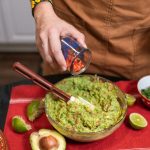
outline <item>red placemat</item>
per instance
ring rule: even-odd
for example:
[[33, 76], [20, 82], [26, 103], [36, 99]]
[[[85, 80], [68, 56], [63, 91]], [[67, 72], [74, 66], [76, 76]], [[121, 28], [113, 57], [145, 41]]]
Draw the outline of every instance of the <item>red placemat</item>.
[[[29, 102], [33, 99], [38, 98], [43, 98], [46, 93], [44, 90], [37, 86], [29, 85], [20, 85], [22, 86], [17, 86], [12, 89], [11, 98], [5, 126], [4, 130], [4, 134], [6, 135], [10, 148], [10, 150], [30, 150], [29, 135], [30, 137], [31, 132], [36, 131], [41, 128], [48, 128], [53, 129], [53, 128], [48, 121], [45, 115], [46, 114], [44, 114], [33, 123], [32, 123], [27, 120], [25, 112], [26, 112], [26, 107]], [[85, 143], [81, 143], [73, 141], [66, 139], [67, 141], [67, 150], [121, 150], [139, 148], [150, 150], [150, 142], [149, 138], [150, 134], [150, 125], [148, 125], [145, 129], [141, 130], [133, 130], [128, 123], [128, 115], [132, 112], [136, 112], [140, 113], [147, 119], [149, 124], [150, 124], [150, 109], [146, 108], [143, 104], [139, 98], [137, 98], [136, 104], [128, 109], [127, 117], [126, 118], [124, 122], [118, 130], [108, 137], [102, 140], [94, 141], [96, 142]], [[30, 131], [23, 134], [19, 134], [14, 132], [11, 127], [11, 118], [15, 115], [21, 115], [27, 122], [31, 124], [33, 129]], [[138, 96], [137, 90], [136, 88], [137, 82], [135, 81], [119, 81], [121, 82], [116, 82], [116, 83], [121, 89], [127, 93], [133, 94]]]

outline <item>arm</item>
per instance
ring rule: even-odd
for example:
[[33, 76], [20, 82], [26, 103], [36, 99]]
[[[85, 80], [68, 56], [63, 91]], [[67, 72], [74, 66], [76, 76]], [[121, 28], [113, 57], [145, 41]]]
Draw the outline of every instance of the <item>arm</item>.
[[[84, 35], [78, 31], [75, 27], [71, 25], [57, 16], [54, 11], [51, 3], [47, 1], [45, 1], [40, 3], [35, 7], [35, 4], [33, 8], [34, 8], [33, 15], [34, 13], [34, 15], [36, 26], [36, 44], [44, 61], [45, 61], [50, 64], [51, 67], [58, 70], [65, 71], [66, 69], [66, 63], [61, 50], [60, 37], [66, 36], [68, 35], [73, 37], [82, 45], [86, 47], [86, 45], [84, 41]], [[37, 0], [33, 0], [35, 1]]]
[[52, 5], [52, 0], [30, 0], [32, 9], [32, 13], [34, 14], [34, 10], [36, 6], [42, 2], [46, 1], [51, 3]]

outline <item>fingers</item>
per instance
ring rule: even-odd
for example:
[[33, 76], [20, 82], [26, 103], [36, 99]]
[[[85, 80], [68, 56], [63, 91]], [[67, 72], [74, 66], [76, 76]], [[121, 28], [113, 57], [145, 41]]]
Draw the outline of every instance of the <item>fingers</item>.
[[48, 37], [49, 41], [49, 46], [52, 52], [52, 54], [54, 57], [59, 66], [61, 66], [62, 70], [65, 71], [66, 69], [66, 62], [62, 53], [60, 39], [60, 33], [56, 30], [52, 30], [54, 31], [50, 30], [52, 31], [50, 32]]
[[74, 37], [83, 47], [87, 48], [85, 41], [85, 37], [84, 34], [83, 34], [77, 30], [75, 28], [73, 31], [72, 29], [71, 36]]
[[40, 37], [41, 45], [40, 43], [41, 48], [41, 52], [43, 56], [43, 59], [50, 64], [54, 63], [53, 62], [52, 55], [50, 54], [48, 41], [48, 37], [46, 33], [44, 33], [46, 34], [42, 33], [41, 32]]
[[72, 26], [71, 26], [69, 30], [64, 31], [62, 34], [62, 36], [70, 36], [77, 40], [83, 47], [87, 48], [87, 46], [85, 42], [85, 38], [84, 34], [80, 32], [75, 28]]
[[[39, 23], [39, 27], [37, 29], [36, 34], [37, 32], [37, 36], [36, 43], [37, 41], [37, 46], [40, 50], [41, 55], [44, 61], [50, 64], [51, 67], [56, 69], [57, 67], [57, 70], [59, 65], [59, 69], [60, 71], [60, 66], [62, 71], [65, 71], [66, 69], [67, 68], [65, 59], [62, 52], [61, 47], [60, 37], [69, 35], [70, 36], [77, 40], [82, 46], [86, 48], [85, 39], [84, 35], [71, 25], [57, 18], [56, 19], [53, 23], [49, 20], [50, 22], [47, 23], [47, 21], [41, 24], [43, 25], [40, 25]], [[45, 26], [44, 27], [44, 28], [41, 27]]]
[[[65, 71], [66, 69], [66, 64], [65, 59], [63, 63], [62, 60], [64, 59], [63, 55], [61, 51], [60, 41], [59, 34], [56, 33], [56, 36], [54, 36], [54, 39], [51, 33], [50, 35], [49, 33], [49, 35], [43, 32], [38, 36], [37, 37], [36, 41], [37, 43], [37, 47], [39, 48], [40, 52], [41, 55], [43, 60], [50, 65], [51, 68], [58, 70], [60, 70], [60, 65], [62, 69], [61, 70]], [[54, 34], [55, 35], [55, 32]]]
[[41, 33], [40, 34], [36, 36], [36, 43], [39, 50], [41, 56], [44, 62], [45, 62], [51, 66], [51, 68], [55, 68], [53, 64], [53, 61], [52, 56], [49, 50], [48, 37], [46, 33], [43, 32]]

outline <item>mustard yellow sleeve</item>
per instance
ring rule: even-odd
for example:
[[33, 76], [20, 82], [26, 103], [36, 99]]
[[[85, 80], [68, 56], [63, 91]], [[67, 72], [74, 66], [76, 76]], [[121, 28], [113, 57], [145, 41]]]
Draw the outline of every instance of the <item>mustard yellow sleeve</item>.
[[37, 5], [41, 2], [47, 1], [51, 3], [52, 5], [52, 0], [30, 0], [32, 9], [32, 15], [36, 6]]

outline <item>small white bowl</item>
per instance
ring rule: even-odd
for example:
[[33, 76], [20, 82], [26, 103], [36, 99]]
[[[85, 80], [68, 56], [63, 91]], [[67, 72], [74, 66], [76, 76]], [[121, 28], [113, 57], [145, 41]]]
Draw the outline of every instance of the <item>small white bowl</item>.
[[139, 93], [141, 97], [143, 102], [149, 107], [150, 107], [150, 99], [146, 98], [143, 94], [142, 96], [141, 90], [146, 88], [150, 87], [150, 75], [148, 75], [143, 77], [138, 81], [137, 88]]

